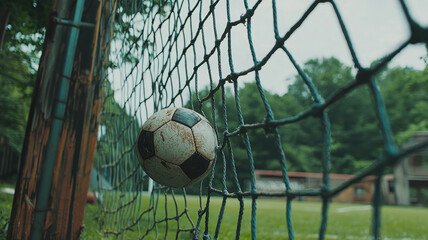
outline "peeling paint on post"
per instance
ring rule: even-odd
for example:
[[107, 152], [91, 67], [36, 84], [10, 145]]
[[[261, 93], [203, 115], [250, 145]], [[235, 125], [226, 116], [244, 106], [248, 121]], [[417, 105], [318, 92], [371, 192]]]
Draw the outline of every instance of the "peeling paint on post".
[[[82, 22], [95, 24], [92, 28], [87, 27], [81, 28], [74, 59], [72, 75], [70, 81], [65, 116], [58, 145], [52, 180], [46, 217], [43, 224], [43, 238], [50, 239], [79, 239], [81, 231], [87, 194], [97, 138], [99, 120], [97, 118], [101, 109], [100, 100], [100, 73], [94, 73], [97, 43], [106, 43], [104, 39], [98, 40], [101, 12], [108, 9], [101, 6], [101, 0], [86, 0], [85, 9]], [[52, 122], [51, 110], [50, 106], [52, 102], [58, 87], [56, 83], [61, 76], [60, 71], [63, 67], [63, 61], [61, 57], [64, 53], [65, 46], [69, 28], [66, 24], [59, 24], [56, 18], [69, 19], [73, 11], [75, 0], [66, 1], [54, 0], [39, 69], [22, 154], [22, 161], [18, 180], [16, 188], [8, 235], [8, 239], [29, 239], [34, 217], [34, 207], [37, 203], [37, 193], [40, 189], [40, 176], [45, 173], [42, 167]], [[112, 29], [102, 29], [104, 34]]]

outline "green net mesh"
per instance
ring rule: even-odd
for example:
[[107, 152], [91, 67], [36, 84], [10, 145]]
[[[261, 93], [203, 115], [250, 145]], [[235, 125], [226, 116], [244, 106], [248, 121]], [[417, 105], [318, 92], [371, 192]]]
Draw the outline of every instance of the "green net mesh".
[[[382, 96], [375, 78], [398, 53], [411, 44], [427, 42], [428, 37], [427, 30], [413, 20], [404, 1], [398, 1], [411, 31], [410, 37], [370, 67], [363, 66], [360, 62], [338, 7], [334, 1], [311, 1], [301, 15], [286, 28], [279, 27], [287, 16], [277, 16], [277, 1], [263, 2], [265, 11], [261, 11], [263, 1], [195, 1], [191, 0], [163, 1], [104, 0], [104, 5], [115, 13], [104, 17], [102, 23], [113, 29], [113, 36], [104, 36], [106, 41], [99, 51], [101, 60], [108, 53], [108, 59], [101, 67], [107, 69], [103, 78], [104, 94], [96, 158], [94, 164], [98, 181], [98, 198], [102, 201], [100, 221], [104, 235], [124, 239], [146, 238], [150, 239], [197, 238], [256, 238], [259, 233], [257, 227], [264, 223], [258, 223], [257, 203], [260, 198], [280, 198], [284, 204], [276, 212], [284, 217], [284, 229], [290, 239], [294, 239], [292, 211], [292, 201], [304, 197], [317, 196], [322, 200], [321, 219], [318, 228], [318, 239], [325, 239], [330, 200], [337, 194], [370, 175], [376, 176], [373, 200], [372, 237], [380, 238], [381, 179], [385, 169], [394, 165], [404, 156], [428, 146], [427, 141], [400, 151], [395, 144]], [[210, 120], [216, 130], [219, 146], [212, 172], [205, 180], [195, 186], [182, 189], [172, 189], [154, 183], [153, 188], [148, 177], [139, 165], [136, 150], [136, 139], [142, 123], [155, 112], [168, 106], [184, 106], [200, 112]], [[328, 109], [365, 86], [373, 100], [375, 118], [381, 131], [378, 144], [383, 145], [383, 153], [380, 158], [353, 177], [338, 185], [332, 186], [330, 177], [332, 140]], [[292, 49], [287, 48], [287, 42], [317, 9], [326, 6], [337, 23], [342, 37], [354, 64], [355, 77], [327, 95], [321, 94], [314, 81], [294, 59]], [[279, 129], [291, 125], [296, 125], [309, 119], [315, 119], [320, 135], [314, 136], [322, 147], [319, 156], [319, 167], [322, 178], [322, 186], [314, 189], [293, 189], [288, 173], [288, 157], [287, 144]], [[261, 84], [270, 84], [271, 79], [267, 79], [265, 69], [272, 70], [269, 64], [278, 61], [290, 64], [298, 75], [303, 87], [312, 100], [303, 111], [298, 111], [287, 117], [278, 110], [274, 111], [270, 103], [271, 95], [264, 90]], [[281, 171], [281, 180], [285, 186], [283, 192], [258, 191], [255, 173], [256, 166], [260, 166], [261, 156], [255, 157], [253, 139], [265, 136], [277, 163], [275, 170]], [[260, 121], [247, 121], [240, 102], [240, 90], [245, 82], [253, 82], [255, 94], [254, 102], [263, 106]], [[252, 19], [256, 16], [269, 15], [271, 34], [265, 36], [262, 29], [254, 29]], [[235, 227], [232, 236], [222, 236], [221, 226], [225, 215], [233, 215]], [[265, 51], [259, 50], [253, 39], [262, 37], [266, 39]], [[245, 160], [238, 159], [237, 155], [246, 156]], [[277, 88], [287, 89], [286, 84]], [[274, 236], [273, 231], [265, 236]], [[242, 58], [252, 59], [245, 62]]]

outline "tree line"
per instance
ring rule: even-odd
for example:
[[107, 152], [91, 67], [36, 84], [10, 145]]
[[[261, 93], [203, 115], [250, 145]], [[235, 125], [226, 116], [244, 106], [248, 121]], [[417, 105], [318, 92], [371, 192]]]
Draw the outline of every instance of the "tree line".
[[[331, 173], [355, 174], [371, 164], [380, 157], [383, 152], [383, 142], [376, 113], [375, 106], [368, 87], [363, 86], [356, 89], [328, 109], [328, 114], [331, 124]], [[396, 142], [400, 146], [412, 137], [415, 132], [428, 130], [428, 67], [421, 71], [406, 67], [395, 67], [384, 70], [376, 76], [381, 89]], [[281, 137], [281, 144], [286, 156], [288, 171], [321, 172], [324, 146], [323, 128], [319, 118], [310, 117], [295, 123], [279, 126], [278, 131]], [[308, 77], [312, 79], [320, 94], [327, 99], [341, 87], [354, 80], [355, 76], [351, 67], [347, 66], [332, 56], [331, 58], [313, 59], [306, 62], [303, 68]], [[311, 108], [314, 102], [310, 93], [300, 76], [296, 75], [285, 94], [275, 94], [265, 90], [265, 94], [271, 107], [276, 119], [282, 119], [293, 116]], [[255, 167], [255, 169], [280, 170], [281, 166], [280, 157], [274, 143], [274, 136], [263, 129], [248, 130]], [[250, 82], [243, 85], [239, 90], [239, 98], [243, 117], [246, 124], [263, 122], [267, 114], [255, 82]], [[243, 140], [240, 136], [235, 136], [229, 139], [233, 150], [233, 156], [241, 186], [249, 179], [250, 167], [246, 150]], [[235, 93], [229, 88], [225, 88], [225, 106], [227, 110], [227, 124], [230, 133], [239, 127], [238, 115], [235, 102]], [[222, 99], [219, 92], [214, 98], [218, 131], [221, 139], [225, 129]], [[230, 155], [227, 148], [223, 148], [226, 155], [227, 182], [231, 185], [232, 177]], [[212, 101], [207, 101], [202, 104], [202, 110], [212, 121]], [[216, 174], [216, 179], [220, 181], [222, 174], [222, 159], [218, 158]], [[209, 93], [208, 89], [199, 92], [199, 96], [205, 96]], [[198, 106], [194, 99], [194, 106]]]

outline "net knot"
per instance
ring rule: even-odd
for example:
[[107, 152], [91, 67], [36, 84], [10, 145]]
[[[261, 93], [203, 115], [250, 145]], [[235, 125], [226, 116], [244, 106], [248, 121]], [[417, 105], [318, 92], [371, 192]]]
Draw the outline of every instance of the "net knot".
[[254, 14], [254, 9], [248, 9], [246, 13], [240, 16], [240, 22], [245, 25], [247, 20], [247, 19], [251, 18]]
[[329, 194], [330, 192], [326, 187], [327, 186], [322, 187], [320, 190], [320, 194], [322, 198], [329, 198]]
[[247, 128], [243, 125], [240, 125], [238, 128], [238, 132], [240, 135], [243, 134], [247, 132]]
[[410, 43], [414, 44], [419, 43], [425, 43], [427, 46], [428, 44], [428, 28], [424, 28], [414, 22], [411, 22], [410, 25], [411, 32]]
[[285, 39], [285, 38], [280, 37], [276, 37], [276, 40], [274, 48], [279, 48], [283, 47]]
[[268, 115], [264, 120], [264, 130], [266, 135], [271, 134], [273, 134], [275, 131], [275, 127], [272, 123], [272, 117]]
[[210, 12], [213, 12], [215, 10], [216, 4], [211, 4], [210, 7]]
[[254, 67], [255, 71], [260, 71], [262, 67], [262, 64], [260, 64], [260, 61], [254, 61]]
[[396, 157], [397, 156], [399, 152], [397, 148], [395, 146], [391, 145], [387, 145], [385, 148], [385, 154], [384, 152], [385, 156], [389, 159], [392, 159]]
[[201, 216], [206, 212], [205, 209], [199, 209], [198, 212], [198, 216]]
[[369, 81], [371, 78], [373, 74], [373, 71], [369, 69], [364, 68], [360, 68], [356, 75], [356, 81], [361, 83], [365, 83]]
[[314, 102], [312, 105], [312, 115], [316, 117], [321, 117], [322, 113], [323, 113], [322, 102]]
[[238, 76], [237, 74], [233, 72], [234, 73], [231, 73], [224, 79], [230, 83], [232, 83], [236, 81], [238, 77]]

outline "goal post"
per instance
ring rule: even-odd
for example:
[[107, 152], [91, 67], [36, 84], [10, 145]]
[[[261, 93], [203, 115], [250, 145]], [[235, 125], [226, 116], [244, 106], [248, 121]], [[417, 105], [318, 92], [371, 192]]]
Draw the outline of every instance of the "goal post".
[[30, 112], [21, 159], [20, 170], [16, 187], [8, 234], [8, 239], [77, 239], [81, 235], [84, 210], [98, 133], [98, 116], [101, 109], [100, 100], [100, 74], [103, 70], [104, 57], [108, 48], [96, 47], [107, 37], [110, 30], [100, 25], [102, 11], [105, 11], [106, 3], [98, 0], [58, 1], [54, 0], [47, 28], [46, 35]]

